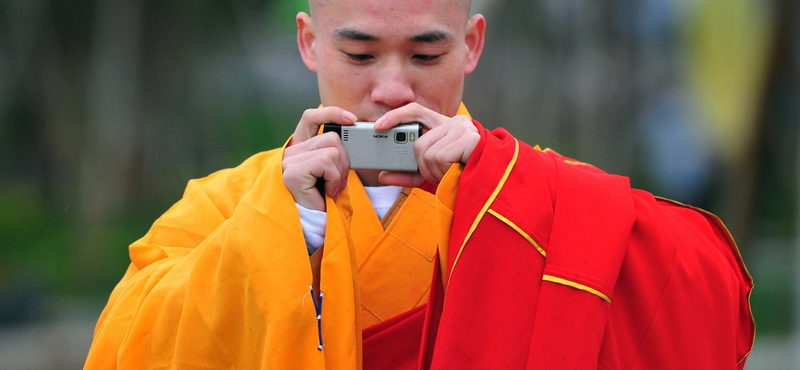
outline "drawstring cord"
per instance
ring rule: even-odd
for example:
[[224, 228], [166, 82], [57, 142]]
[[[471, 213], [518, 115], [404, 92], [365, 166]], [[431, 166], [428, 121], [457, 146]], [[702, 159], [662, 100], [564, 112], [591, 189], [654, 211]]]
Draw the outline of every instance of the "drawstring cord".
[[316, 313], [318, 329], [319, 345], [317, 349], [322, 352], [323, 346], [323, 342], [321, 330], [321, 318], [322, 302], [324, 293], [320, 291], [319, 297], [319, 301], [316, 300], [313, 289], [313, 286], [310, 286], [310, 292]]

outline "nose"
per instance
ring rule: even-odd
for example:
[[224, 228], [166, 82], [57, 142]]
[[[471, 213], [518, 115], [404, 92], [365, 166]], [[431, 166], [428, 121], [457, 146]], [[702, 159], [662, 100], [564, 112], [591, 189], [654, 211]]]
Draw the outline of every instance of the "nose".
[[371, 92], [371, 98], [373, 102], [387, 106], [391, 110], [405, 105], [415, 101], [415, 94], [412, 82], [411, 70], [399, 59], [391, 58], [383, 63], [380, 67], [380, 72], [376, 75], [376, 79]]

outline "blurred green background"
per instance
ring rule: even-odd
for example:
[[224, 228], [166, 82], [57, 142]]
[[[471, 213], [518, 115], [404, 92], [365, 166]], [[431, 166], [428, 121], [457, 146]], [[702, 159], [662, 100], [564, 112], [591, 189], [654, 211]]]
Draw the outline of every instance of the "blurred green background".
[[[254, 153], [284, 144], [304, 110], [319, 104], [315, 76], [302, 65], [295, 41], [294, 15], [307, 7], [306, 0], [156, 1], [134, 0], [0, 0], [0, 369], [56, 369], [81, 367], [90, 342], [94, 323], [109, 294], [128, 266], [127, 246], [146, 232], [152, 222], [180, 197], [187, 181], [236, 164]], [[633, 185], [719, 214], [734, 235], [756, 284], [751, 300], [758, 327], [757, 344], [747, 368], [800, 368], [797, 295], [800, 282], [800, 218], [800, 170], [800, 2], [789, 0], [534, 0], [473, 0], [473, 11], [485, 14], [488, 21], [487, 44], [478, 70], [468, 77], [464, 100], [474, 117], [488, 127], [504, 127], [527, 143], [549, 147], [612, 172], [630, 176]]]

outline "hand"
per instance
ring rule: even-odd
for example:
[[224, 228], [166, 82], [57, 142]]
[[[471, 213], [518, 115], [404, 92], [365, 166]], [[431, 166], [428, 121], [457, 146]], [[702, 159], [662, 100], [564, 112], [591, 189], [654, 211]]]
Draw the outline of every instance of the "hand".
[[423, 125], [423, 135], [414, 143], [414, 149], [420, 173], [397, 172], [385, 171], [379, 175], [380, 181], [386, 184], [413, 187], [420, 186], [424, 180], [432, 184], [438, 184], [453, 163], [466, 163], [480, 139], [480, 134], [470, 119], [464, 116], [447, 117], [416, 103], [412, 103], [391, 111], [376, 121], [376, 130], [387, 130], [401, 123], [417, 122]]
[[335, 199], [341, 190], [346, 186], [349, 169], [349, 160], [339, 137], [333, 132], [317, 135], [320, 126], [327, 123], [334, 123], [342, 125], [352, 125], [357, 119], [355, 115], [338, 107], [325, 107], [323, 108], [306, 110], [300, 120], [292, 138], [284, 152], [282, 167], [284, 184], [292, 195], [295, 202], [309, 209], [325, 211], [325, 199], [316, 186], [318, 178], [324, 179], [325, 193]]

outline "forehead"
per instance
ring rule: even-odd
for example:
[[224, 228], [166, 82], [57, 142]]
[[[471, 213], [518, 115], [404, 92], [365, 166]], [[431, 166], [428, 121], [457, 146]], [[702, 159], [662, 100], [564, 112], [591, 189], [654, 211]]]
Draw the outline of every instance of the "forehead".
[[469, 0], [310, 0], [311, 15], [317, 25], [326, 28], [335, 28], [352, 25], [369, 25], [379, 28], [394, 28], [400, 25], [410, 27], [415, 27], [435, 25], [448, 27], [460, 27], [466, 24], [469, 13]]

